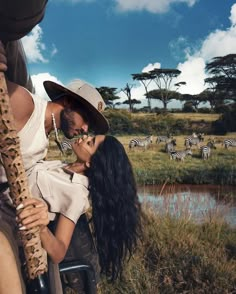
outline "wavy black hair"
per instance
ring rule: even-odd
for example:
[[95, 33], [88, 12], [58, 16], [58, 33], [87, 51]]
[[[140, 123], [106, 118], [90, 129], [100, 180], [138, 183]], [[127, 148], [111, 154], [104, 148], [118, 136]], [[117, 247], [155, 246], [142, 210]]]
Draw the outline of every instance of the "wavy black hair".
[[91, 158], [90, 167], [86, 173], [89, 179], [89, 187], [92, 204], [92, 216], [94, 228], [94, 235], [97, 247], [101, 269], [101, 273], [104, 273], [111, 282], [121, 276], [125, 260], [131, 256], [136, 246], [141, 231], [140, 218], [140, 204], [138, 198], [135, 180], [131, 164], [123, 146], [114, 136], [106, 136], [104, 141], [100, 144], [96, 152]]

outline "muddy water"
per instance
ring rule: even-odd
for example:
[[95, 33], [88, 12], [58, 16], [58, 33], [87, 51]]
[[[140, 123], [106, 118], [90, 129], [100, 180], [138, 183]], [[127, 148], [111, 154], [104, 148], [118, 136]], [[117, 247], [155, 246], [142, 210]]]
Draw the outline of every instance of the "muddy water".
[[176, 185], [157, 186], [159, 185], [143, 186], [138, 188], [138, 192], [141, 202], [150, 207], [156, 212], [160, 214], [168, 213], [174, 216], [182, 216], [193, 219], [198, 222], [210, 219], [213, 217], [221, 218], [234, 227], [236, 227], [236, 186], [226, 186], [200, 185], [180, 185], [174, 184]]

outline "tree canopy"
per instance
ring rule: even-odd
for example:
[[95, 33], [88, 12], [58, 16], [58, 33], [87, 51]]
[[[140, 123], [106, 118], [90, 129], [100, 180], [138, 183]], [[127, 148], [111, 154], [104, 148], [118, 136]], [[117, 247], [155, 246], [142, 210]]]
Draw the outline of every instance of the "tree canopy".
[[154, 77], [151, 73], [152, 72], [146, 72], [142, 73], [132, 74], [133, 80], [135, 80], [140, 81], [143, 85], [145, 89], [145, 95], [148, 101], [148, 105], [150, 111], [151, 109], [151, 103], [150, 99], [147, 94], [148, 94], [148, 87], [151, 82], [152, 81]]
[[159, 100], [163, 103], [163, 107], [165, 111], [167, 108], [167, 104], [172, 101], [170, 100], [177, 99], [177, 101], [180, 97], [180, 94], [178, 92], [164, 89], [156, 89], [148, 92], [148, 95], [150, 99], [154, 99]]
[[212, 90], [216, 93], [217, 92], [221, 92], [221, 94], [225, 96], [225, 99], [236, 101], [236, 54], [228, 54], [228, 55], [220, 57], [214, 57], [206, 66], [206, 71], [210, 74], [209, 78], [205, 79], [205, 82], [210, 85], [211, 89]]
[[108, 87], [104, 86], [102, 87], [96, 88], [103, 98], [105, 102], [108, 107], [114, 108], [114, 100], [120, 99], [120, 97], [116, 95], [117, 88], [112, 87]]

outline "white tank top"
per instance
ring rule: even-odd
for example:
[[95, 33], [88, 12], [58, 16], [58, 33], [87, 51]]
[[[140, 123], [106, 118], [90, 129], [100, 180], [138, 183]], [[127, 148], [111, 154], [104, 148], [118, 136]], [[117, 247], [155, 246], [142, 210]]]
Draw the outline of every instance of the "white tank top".
[[[35, 165], [37, 161], [44, 159], [47, 153], [49, 142], [45, 132], [45, 116], [47, 101], [43, 100], [39, 97], [30, 93], [34, 102], [34, 110], [31, 116], [24, 127], [20, 131], [18, 134], [20, 141], [20, 147], [24, 164], [25, 170], [27, 170]], [[7, 181], [4, 169], [0, 161], [0, 183]]]

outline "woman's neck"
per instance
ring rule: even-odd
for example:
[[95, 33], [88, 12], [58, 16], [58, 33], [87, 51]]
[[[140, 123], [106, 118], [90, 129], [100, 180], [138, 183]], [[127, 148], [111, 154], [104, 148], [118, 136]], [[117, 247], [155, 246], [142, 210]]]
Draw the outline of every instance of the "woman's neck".
[[80, 162], [73, 162], [75, 163], [71, 163], [64, 167], [64, 170], [67, 171], [74, 173], [76, 173], [84, 175], [85, 170], [87, 169], [85, 163], [83, 162], [84, 163]]

